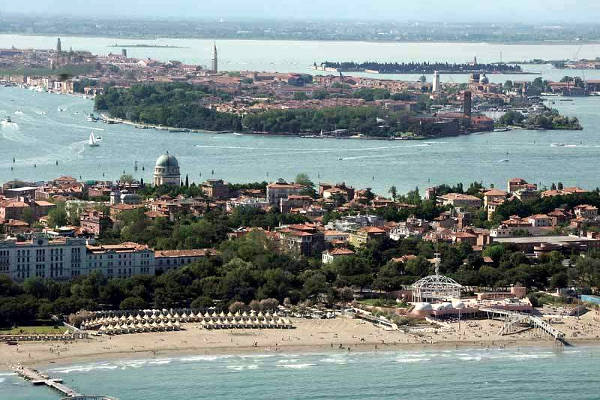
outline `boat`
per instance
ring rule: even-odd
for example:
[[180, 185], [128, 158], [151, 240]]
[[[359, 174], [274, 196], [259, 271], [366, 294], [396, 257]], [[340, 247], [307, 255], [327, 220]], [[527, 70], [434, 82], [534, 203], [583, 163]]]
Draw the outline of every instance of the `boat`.
[[87, 121], [92, 122], [96, 122], [100, 119], [98, 117], [94, 116], [93, 112], [92, 114], [91, 112], [87, 118]]
[[10, 117], [11, 116], [8, 116], [1, 121], [4, 123], [12, 123], [12, 121]]
[[91, 147], [95, 147], [99, 146], [99, 140], [101, 140], [101, 138], [96, 138], [94, 135], [93, 131], [91, 131], [88, 142], [88, 145]]
[[237, 132], [233, 132], [232, 134], [236, 136], [242, 136], [242, 134]]
[[495, 132], [506, 132], [511, 130], [511, 129], [507, 127], [502, 127], [504, 128], [496, 128], [492, 131]]
[[65, 109], [61, 107], [58, 107], [58, 111], [61, 112], [65, 111]]

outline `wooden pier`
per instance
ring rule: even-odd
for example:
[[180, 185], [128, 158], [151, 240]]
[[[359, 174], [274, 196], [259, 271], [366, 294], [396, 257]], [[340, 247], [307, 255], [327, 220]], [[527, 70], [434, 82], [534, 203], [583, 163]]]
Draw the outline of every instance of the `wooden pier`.
[[526, 324], [533, 328], [537, 328], [544, 332], [558, 341], [564, 344], [568, 345], [565, 339], [565, 334], [542, 319], [538, 317], [523, 313], [500, 309], [488, 308], [481, 308], [480, 311], [486, 313], [489, 318], [497, 318], [503, 320], [505, 323], [499, 334], [506, 334], [515, 333], [514, 329], [517, 324]]
[[31, 382], [34, 385], [44, 385], [60, 393], [64, 396], [64, 399], [73, 400], [117, 400], [107, 396], [93, 396], [81, 394], [64, 384], [61, 378], [52, 378], [45, 374], [37, 370], [20, 366], [11, 367], [15, 373], [24, 379]]

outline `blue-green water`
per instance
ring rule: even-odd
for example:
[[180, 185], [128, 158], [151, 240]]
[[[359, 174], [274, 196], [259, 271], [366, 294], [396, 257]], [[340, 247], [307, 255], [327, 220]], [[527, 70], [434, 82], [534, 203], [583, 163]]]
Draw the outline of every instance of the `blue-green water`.
[[[226, 356], [188, 356], [139, 360], [112, 361], [51, 368], [50, 372], [81, 392], [112, 395], [122, 400], [240, 399], [395, 399], [438, 398], [448, 400], [461, 399], [598, 399], [600, 395], [600, 347], [575, 347], [559, 351], [551, 348], [474, 349], [338, 353]], [[34, 388], [12, 375], [0, 375], [0, 400], [33, 400], [58, 399], [56, 395], [44, 388]]]
[[[509, 132], [477, 134], [426, 141], [406, 141], [311, 139], [288, 137], [199, 133], [173, 133], [149, 129], [143, 130], [129, 126], [87, 122], [86, 117], [92, 110], [92, 101], [76, 97], [33, 92], [25, 89], [0, 87], [0, 118], [9, 114], [14, 123], [0, 125], [0, 182], [18, 178], [26, 180], [44, 180], [67, 174], [84, 179], [117, 179], [124, 171], [149, 182], [156, 157], [167, 150], [178, 157], [183, 175], [188, 174], [190, 181], [199, 182], [212, 177], [235, 182], [274, 180], [280, 177], [292, 179], [300, 172], [305, 172], [315, 181], [347, 182], [358, 187], [370, 187], [383, 194], [393, 184], [402, 192], [441, 183], [482, 181], [504, 187], [508, 178], [522, 177], [532, 182], [549, 184], [560, 180], [565, 184], [594, 188], [599, 185], [598, 173], [600, 149], [600, 97], [577, 98], [570, 102], [555, 101], [555, 105], [566, 115], [579, 117], [585, 129], [581, 131], [533, 131], [517, 130]], [[91, 148], [86, 145], [91, 128], [104, 139], [99, 147]], [[139, 169], [134, 171], [134, 161], [138, 161]]]

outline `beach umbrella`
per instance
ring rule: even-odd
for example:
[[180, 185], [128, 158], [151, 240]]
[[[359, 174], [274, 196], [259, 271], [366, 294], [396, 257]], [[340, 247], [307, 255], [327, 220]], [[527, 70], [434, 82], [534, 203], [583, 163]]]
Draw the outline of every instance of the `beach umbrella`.
[[167, 329], [169, 330], [172, 330], [173, 329], [173, 325], [171, 321], [168, 321], [166, 327], [167, 325]]
[[154, 330], [158, 329], [158, 326], [156, 322], [154, 322], [151, 324], [151, 328]]
[[128, 321], [133, 321], [134, 319], [135, 318], [131, 315], [130, 314], [127, 318]]
[[166, 327], [164, 323], [165, 322], [161, 322], [159, 325], [159, 328], [164, 331]]
[[176, 321], [174, 324], [175, 330], [179, 330], [180, 329], [180, 325], [179, 321]]
[[106, 332], [107, 329], [106, 328], [103, 324], [99, 329], [99, 332], [103, 332], [102, 333]]
[[231, 312], [230, 310], [227, 314], [227, 317], [231, 318], [235, 316], [231, 313]]

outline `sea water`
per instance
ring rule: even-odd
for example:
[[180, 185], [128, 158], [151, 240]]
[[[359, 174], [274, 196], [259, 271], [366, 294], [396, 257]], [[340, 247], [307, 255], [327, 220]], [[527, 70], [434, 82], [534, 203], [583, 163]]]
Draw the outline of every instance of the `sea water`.
[[[51, 375], [63, 378], [65, 383], [86, 394], [103, 394], [117, 397], [121, 400], [242, 399], [252, 400], [273, 399], [446, 399], [598, 399], [600, 395], [600, 347], [576, 347], [560, 349], [551, 347], [537, 348], [475, 349], [362, 352], [349, 352], [345, 351], [308, 354], [207, 355], [163, 357], [83, 363], [72, 365], [50, 367], [48, 371]], [[57, 399], [57, 395], [42, 387], [33, 387], [13, 375], [0, 375], [0, 400], [34, 400]]]

